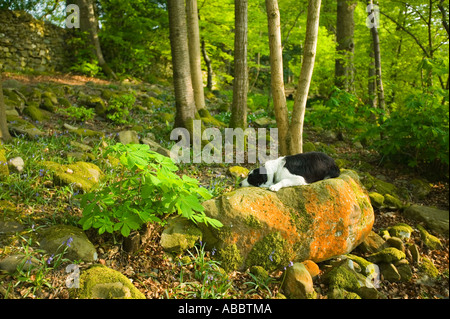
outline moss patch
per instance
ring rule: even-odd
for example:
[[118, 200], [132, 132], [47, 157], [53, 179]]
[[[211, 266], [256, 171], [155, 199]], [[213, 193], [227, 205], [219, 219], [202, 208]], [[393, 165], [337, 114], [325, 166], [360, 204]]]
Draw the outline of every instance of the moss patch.
[[235, 243], [232, 245], [226, 246], [226, 247], [218, 250], [218, 258], [222, 261], [221, 265], [225, 271], [229, 272], [230, 271], [238, 269], [242, 262], [242, 257]]
[[72, 298], [89, 299], [145, 299], [145, 296], [135, 287], [133, 285], [129, 279], [120, 273], [105, 266], [96, 265], [81, 273], [80, 280], [80, 288], [69, 289], [69, 293]]
[[9, 171], [7, 161], [5, 154], [5, 150], [0, 147], [0, 180], [2, 180], [6, 178], [9, 174]]
[[255, 244], [250, 252], [247, 257], [246, 264], [249, 266], [254, 265], [258, 265], [269, 271], [280, 269], [288, 265], [293, 256], [293, 252], [285, 239], [283, 239], [279, 232], [271, 233], [267, 235], [261, 240]]
[[100, 179], [103, 175], [99, 167], [94, 164], [85, 162], [79, 162], [72, 164], [67, 165], [63, 165], [50, 161], [46, 161], [42, 163], [45, 168], [53, 172], [54, 182], [58, 185], [68, 185], [72, 184], [76, 189], [81, 190], [86, 192], [91, 190], [95, 186], [97, 185]]

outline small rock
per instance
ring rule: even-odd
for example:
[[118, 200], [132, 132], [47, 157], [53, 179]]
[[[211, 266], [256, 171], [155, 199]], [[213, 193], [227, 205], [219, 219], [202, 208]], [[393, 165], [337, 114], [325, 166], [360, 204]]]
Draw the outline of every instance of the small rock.
[[412, 205], [405, 209], [403, 214], [408, 218], [413, 219], [420, 222], [424, 222], [429, 229], [437, 232], [447, 237], [449, 236], [449, 210], [441, 210], [436, 208], [424, 206], [416, 205]]
[[89, 299], [145, 299], [145, 297], [132, 283], [129, 279], [119, 272], [105, 266], [96, 265], [81, 273], [80, 279], [80, 287], [76, 289], [70, 289], [69, 292], [71, 298]]
[[[9, 171], [8, 164], [5, 154], [5, 151], [1, 148], [0, 149], [0, 180], [1, 180], [5, 178], [9, 175]], [[1, 144], [0, 146], [1, 147]]]
[[329, 284], [331, 293], [335, 288], [342, 289], [347, 291], [352, 292], [364, 299], [380, 299], [385, 297], [374, 287], [372, 283], [368, 283], [369, 279], [354, 270], [352, 260], [347, 259], [342, 261], [332, 268], [329, 272], [325, 274], [324, 278], [325, 282]]
[[402, 259], [407, 258], [406, 257], [405, 253], [393, 247], [388, 247], [374, 254], [368, 256], [367, 259], [368, 260], [374, 263], [390, 263], [398, 261]]
[[316, 294], [313, 285], [312, 277], [307, 269], [304, 264], [300, 263], [296, 263], [291, 267], [287, 268], [286, 272], [286, 276], [282, 288], [288, 298], [293, 299], [316, 299]]
[[422, 261], [419, 265], [419, 271], [427, 276], [432, 279], [436, 279], [439, 275], [439, 271], [434, 264], [429, 258], [424, 256], [422, 259]]
[[185, 250], [193, 247], [197, 241], [202, 239], [202, 232], [190, 221], [182, 217], [175, 217], [169, 221], [166, 227], [161, 235], [161, 239], [160, 244], [166, 251], [179, 253]]
[[139, 138], [137, 132], [130, 130], [126, 131], [122, 131], [118, 133], [118, 138], [119, 142], [125, 145], [126, 144], [139, 144]]
[[390, 247], [394, 247], [403, 252], [405, 252], [405, 248], [403, 242], [400, 238], [396, 237], [390, 237], [386, 242]]
[[271, 125], [275, 125], [276, 123], [276, 121], [268, 117], [262, 117], [260, 118], [259, 118], [254, 121], [257, 126], [260, 127], [267, 127]]
[[74, 141], [70, 141], [70, 145], [71, 145], [76, 148], [83, 151], [88, 152], [93, 150], [93, 148], [91, 146], [81, 143]]
[[413, 233], [413, 228], [410, 226], [404, 223], [399, 223], [395, 225], [388, 228], [389, 234], [392, 236], [397, 237], [403, 240], [407, 240], [410, 238], [412, 231]]
[[13, 171], [22, 172], [25, 164], [22, 158], [20, 157], [16, 157], [11, 159], [8, 161], [9, 168]]
[[239, 166], [233, 166], [228, 169], [227, 173], [232, 176], [236, 178], [246, 178], [249, 173], [249, 170], [246, 168]]
[[442, 249], [442, 244], [438, 237], [432, 235], [424, 228], [420, 225], [417, 225], [417, 227], [421, 235], [421, 238], [423, 242], [426, 246], [432, 250]]
[[372, 230], [362, 243], [358, 246], [364, 253], [368, 253], [372, 254], [377, 252], [381, 250], [386, 247], [386, 243], [384, 239], [373, 231]]
[[79, 128], [66, 123], [65, 124], [64, 122], [63, 127], [70, 131], [75, 131], [79, 129]]
[[84, 162], [80, 161], [72, 164], [66, 165], [62, 165], [58, 163], [49, 161], [42, 162], [44, 167], [53, 173], [54, 184], [59, 185], [68, 185], [72, 184], [75, 189], [85, 192], [89, 191], [95, 186], [99, 183], [100, 179], [103, 175], [99, 167], [92, 163]]
[[0, 260], [0, 270], [3, 270], [10, 273], [14, 273], [17, 269], [21, 268], [24, 271], [28, 271], [32, 269], [33, 268], [38, 267], [40, 263], [37, 259], [33, 257], [28, 257], [27, 259], [27, 256], [23, 254], [15, 254], [5, 257], [4, 259]]
[[56, 225], [48, 228], [41, 232], [41, 239], [40, 244], [42, 249], [46, 250], [50, 254], [61, 253], [66, 245], [68, 247], [66, 255], [63, 257], [73, 260], [83, 260], [87, 262], [91, 262], [97, 260], [97, 253], [94, 246], [80, 228], [68, 225]]
[[309, 260], [306, 260], [301, 263], [306, 267], [306, 268], [310, 274], [312, 278], [315, 278], [320, 273], [320, 269], [318, 265], [313, 261]]
[[421, 179], [412, 179], [409, 184], [412, 188], [412, 195], [419, 199], [423, 199], [427, 197], [428, 195], [432, 190], [431, 184], [426, 181]]
[[412, 270], [409, 264], [402, 264], [396, 266], [399, 274], [400, 274], [401, 280], [403, 282], [407, 282], [411, 280], [413, 276]]
[[376, 192], [370, 192], [369, 195], [371, 202], [372, 206], [379, 208], [383, 207], [385, 199], [386, 198], [382, 195]]
[[398, 271], [396, 267], [391, 263], [381, 263], [379, 264], [380, 270], [384, 280], [386, 280], [390, 282], [397, 282], [401, 280], [401, 276]]
[[418, 246], [415, 244], [409, 244], [408, 247], [409, 253], [410, 251], [412, 261], [417, 264], [420, 263], [421, 259], [421, 257]]
[[404, 206], [401, 200], [400, 200], [396, 197], [389, 194], [387, 194], [384, 196], [385, 200], [384, 202], [386, 206], [387, 206], [394, 209], [402, 209]]
[[145, 144], [149, 146], [150, 148], [150, 150], [154, 151], [164, 156], [169, 157], [170, 157], [170, 150], [167, 149], [163, 147], [152, 139], [148, 137], [146, 137], [141, 139], [142, 144]]
[[130, 234], [129, 236], [124, 238], [123, 245], [123, 249], [127, 252], [131, 254], [132, 254], [138, 251], [140, 247], [141, 241], [141, 237], [139, 233], [140, 232], [135, 231], [131, 233]]
[[7, 234], [19, 232], [23, 230], [24, 229], [23, 225], [15, 221], [7, 221], [0, 220], [0, 235], [3, 234]]

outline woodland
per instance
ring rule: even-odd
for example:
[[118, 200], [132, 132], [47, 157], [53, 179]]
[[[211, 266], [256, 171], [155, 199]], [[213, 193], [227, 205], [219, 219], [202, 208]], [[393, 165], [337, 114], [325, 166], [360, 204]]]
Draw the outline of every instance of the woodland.
[[[73, 298], [66, 288], [67, 246], [56, 256], [43, 251], [39, 245], [35, 229], [57, 224], [69, 224], [84, 230], [97, 249], [99, 263], [114, 269], [133, 279], [133, 284], [147, 298], [200, 298], [208, 299], [237, 298], [268, 299], [283, 298], [286, 267], [260, 273], [254, 269], [228, 271], [200, 241], [183, 252], [168, 254], [160, 245], [161, 235], [171, 215], [180, 215], [194, 222], [221, 229], [221, 222], [204, 214], [201, 202], [233, 191], [255, 163], [174, 163], [158, 152], [119, 143], [119, 131], [135, 131], [141, 141], [150, 137], [161, 149], [168, 150], [176, 143], [170, 135], [173, 128], [185, 128], [193, 137], [195, 120], [201, 121], [201, 132], [210, 126], [220, 129], [277, 128], [278, 155], [290, 155], [315, 150], [327, 153], [336, 159], [340, 167], [357, 171], [363, 182], [381, 180], [396, 186], [398, 198], [390, 204], [379, 203], [371, 197], [375, 215], [374, 231], [379, 233], [398, 223], [416, 225], [402, 214], [411, 204], [432, 207], [447, 212], [447, 234], [428, 229], [441, 244], [432, 248], [426, 245], [420, 225], [402, 245], [403, 249], [415, 245], [439, 272], [431, 282], [420, 275], [421, 265], [412, 267], [414, 275], [410, 281], [382, 281], [379, 297], [397, 299], [448, 299], [449, 118], [449, 0], [336, 0], [167, 0], [43, 0], [2, 0], [0, 10], [25, 11], [35, 18], [67, 29], [68, 63], [64, 70], [44, 71], [5, 68], [0, 58], [0, 160], [21, 157], [26, 165], [18, 170], [11, 166], [5, 178], [0, 175], [0, 239], [0, 260], [14, 253], [28, 256], [14, 274], [0, 270], [0, 296], [6, 299], [36, 298], [40, 299]], [[105, 175], [98, 188], [79, 190], [70, 185], [59, 184], [52, 176], [46, 176], [42, 160], [73, 166], [77, 156], [61, 156], [75, 149], [74, 143], [89, 145], [76, 155], [97, 165]], [[19, 117], [29, 120], [42, 134], [36, 139], [14, 129], [16, 119], [7, 114], [12, 92], [30, 101], [26, 87], [38, 88], [43, 103], [45, 92], [54, 91], [55, 108], [38, 121], [20, 108]], [[337, 298], [322, 275], [314, 278], [316, 299]], [[12, 232], [1, 231], [12, 218], [21, 231]], [[319, 264], [321, 275], [337, 263], [327, 261]], [[414, 193], [416, 182], [428, 189], [426, 195]], [[37, 272], [24, 267], [32, 258], [36, 259]], [[142, 242], [135, 248], [129, 248], [137, 232]], [[102, 158], [119, 163], [120, 169], [111, 168]], [[76, 261], [82, 270], [88, 269], [92, 262]], [[80, 9], [78, 15], [66, 10], [71, 4]]]

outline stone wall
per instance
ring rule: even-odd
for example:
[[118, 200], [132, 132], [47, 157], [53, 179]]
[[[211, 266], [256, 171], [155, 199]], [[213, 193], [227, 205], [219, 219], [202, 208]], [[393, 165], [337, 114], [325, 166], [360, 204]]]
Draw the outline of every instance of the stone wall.
[[28, 13], [21, 11], [0, 10], [0, 67], [3, 66], [3, 71], [19, 71], [23, 70], [30, 71], [59, 71], [67, 67], [69, 59], [66, 47], [66, 37], [68, 34], [67, 30], [47, 22], [40, 21], [35, 19]]

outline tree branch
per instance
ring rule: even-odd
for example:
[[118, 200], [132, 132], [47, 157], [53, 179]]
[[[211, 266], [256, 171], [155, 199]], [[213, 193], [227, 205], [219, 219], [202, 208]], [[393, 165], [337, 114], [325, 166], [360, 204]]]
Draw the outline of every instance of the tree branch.
[[426, 57], [430, 58], [430, 54], [427, 50], [415, 35], [410, 31], [396, 21], [385, 13], [380, 10], [381, 15], [382, 14], [397, 25], [398, 27], [413, 38], [416, 43], [417, 43], [424, 53], [425, 53]]

